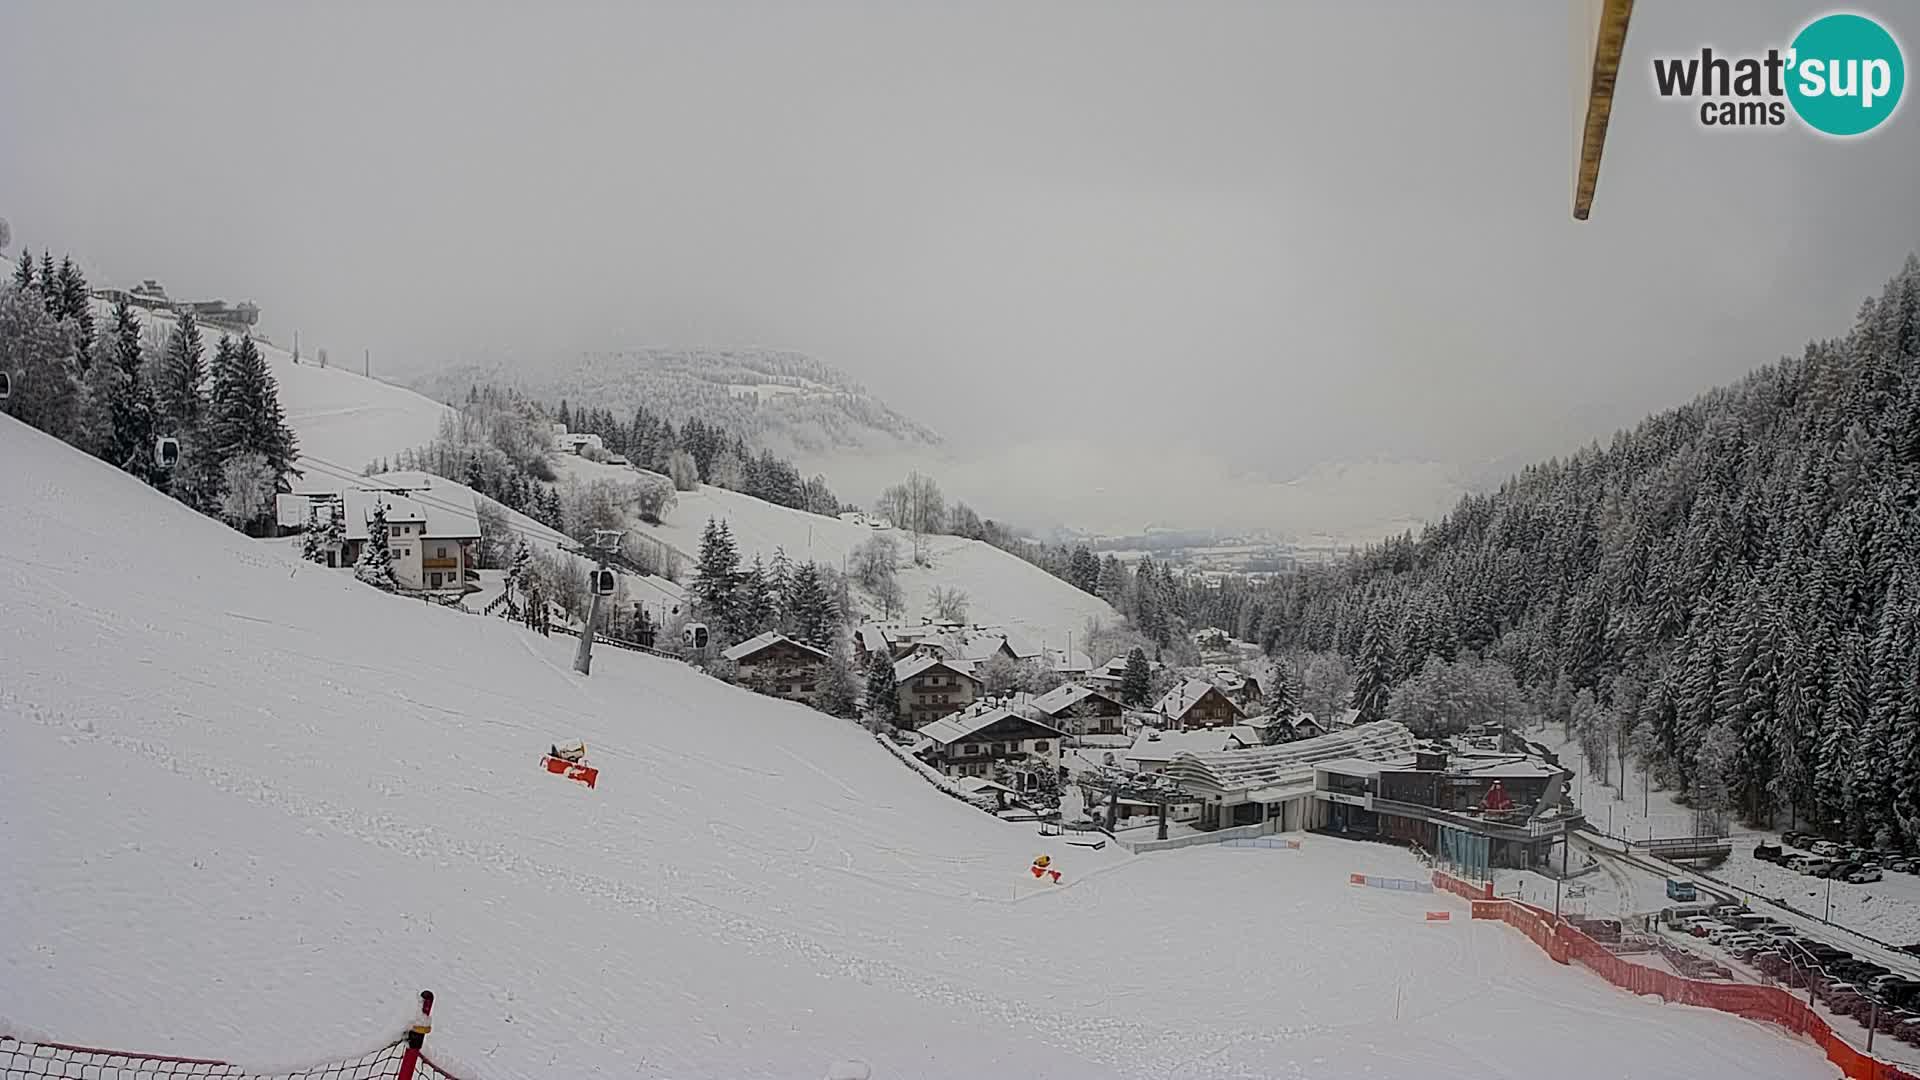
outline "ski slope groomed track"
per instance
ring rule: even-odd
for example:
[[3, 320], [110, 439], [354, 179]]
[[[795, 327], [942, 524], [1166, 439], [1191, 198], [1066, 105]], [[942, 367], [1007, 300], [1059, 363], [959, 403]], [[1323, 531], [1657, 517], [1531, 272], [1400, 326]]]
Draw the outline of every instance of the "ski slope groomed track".
[[[1403, 851], [1307, 837], [1302, 851], [1198, 849], [1139, 857], [1062, 846], [942, 796], [851, 724], [723, 686], [678, 663], [605, 649], [587, 680], [567, 670], [572, 641], [377, 593], [338, 573], [290, 561], [3, 417], [0, 424], [0, 854], [0, 1016], [68, 1042], [263, 1063], [338, 1059], [392, 1038], [423, 987], [439, 993], [429, 1052], [471, 1080], [529, 1077], [819, 1078], [833, 1061], [864, 1060], [875, 1077], [1126, 1077], [1827, 1078], [1834, 1074], [1810, 1045], [1732, 1017], [1633, 998], [1550, 960], [1509, 928], [1471, 921], [1453, 898], [1349, 887], [1347, 874], [1417, 875]], [[601, 778], [593, 791], [536, 768], [549, 742], [584, 738]], [[1039, 852], [1053, 853], [1064, 884], [1036, 889], [1026, 866]], [[1451, 905], [1451, 922], [1427, 923], [1426, 909]]]

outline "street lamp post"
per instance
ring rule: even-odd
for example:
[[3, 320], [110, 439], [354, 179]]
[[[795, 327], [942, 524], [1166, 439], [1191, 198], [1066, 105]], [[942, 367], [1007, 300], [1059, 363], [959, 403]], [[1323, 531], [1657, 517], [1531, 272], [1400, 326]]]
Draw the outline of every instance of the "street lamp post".
[[1825, 909], [1825, 917], [1823, 921], [1831, 924], [1831, 905], [1833, 882], [1833, 878], [1830, 873], [1827, 879], [1828, 885], [1826, 890]]

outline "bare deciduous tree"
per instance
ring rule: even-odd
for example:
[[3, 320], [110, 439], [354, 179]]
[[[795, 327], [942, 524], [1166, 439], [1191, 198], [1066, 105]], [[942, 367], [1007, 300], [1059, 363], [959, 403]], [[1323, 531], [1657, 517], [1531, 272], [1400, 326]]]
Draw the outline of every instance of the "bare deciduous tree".
[[941, 621], [963, 623], [967, 621], [969, 609], [969, 598], [966, 592], [957, 588], [935, 587], [929, 595], [929, 605], [933, 611], [934, 618]]

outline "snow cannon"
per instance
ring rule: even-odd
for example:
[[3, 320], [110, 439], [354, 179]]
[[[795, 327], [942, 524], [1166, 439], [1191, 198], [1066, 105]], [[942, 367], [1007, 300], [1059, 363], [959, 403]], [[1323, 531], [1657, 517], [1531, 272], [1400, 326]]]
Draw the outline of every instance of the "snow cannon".
[[541, 759], [542, 767], [551, 774], [557, 775], [585, 784], [590, 790], [597, 787], [598, 768], [585, 763], [586, 747], [581, 741], [562, 747], [555, 744]]
[[1030, 867], [1030, 871], [1036, 880], [1048, 876], [1055, 885], [1061, 881], [1061, 872], [1056, 869], [1052, 868], [1052, 861], [1049, 855], [1043, 854], [1036, 857]]

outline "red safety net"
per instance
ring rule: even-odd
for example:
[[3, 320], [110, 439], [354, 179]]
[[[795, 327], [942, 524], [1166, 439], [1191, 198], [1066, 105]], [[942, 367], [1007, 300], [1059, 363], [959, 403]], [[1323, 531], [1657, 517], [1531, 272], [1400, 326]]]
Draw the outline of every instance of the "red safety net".
[[402, 1039], [358, 1057], [285, 1071], [264, 1072], [216, 1060], [120, 1051], [48, 1042], [33, 1042], [0, 1035], [0, 1080], [38, 1080], [42, 1078], [72, 1078], [76, 1080], [172, 1080], [176, 1078], [227, 1078], [231, 1080], [398, 1080], [405, 1075], [402, 1069], [410, 1063], [415, 1080], [461, 1080], [418, 1052], [408, 1064], [406, 1040]]
[[1811, 1039], [1850, 1080], [1920, 1080], [1914, 1074], [1864, 1053], [1848, 1042], [1798, 996], [1777, 986], [1696, 980], [1636, 964], [1614, 953], [1569, 923], [1558, 920], [1550, 913], [1515, 900], [1474, 898], [1471, 918], [1501, 921], [1525, 934], [1558, 963], [1578, 963], [1616, 986], [1635, 993], [1655, 995], [1669, 1002], [1713, 1009], [1778, 1026]]

